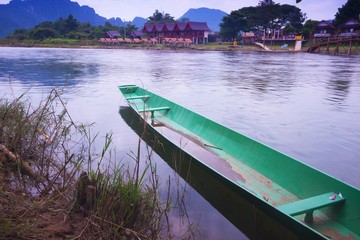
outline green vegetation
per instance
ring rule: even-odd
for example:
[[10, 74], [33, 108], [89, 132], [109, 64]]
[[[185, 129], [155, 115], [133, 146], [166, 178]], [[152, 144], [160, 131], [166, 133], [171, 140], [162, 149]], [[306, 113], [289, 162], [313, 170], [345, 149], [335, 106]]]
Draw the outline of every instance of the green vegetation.
[[[221, 27], [220, 34], [224, 39], [236, 39], [241, 31], [247, 32], [250, 31], [262, 31], [270, 29], [284, 29], [284, 34], [293, 33], [300, 33], [306, 37], [309, 37], [314, 31], [314, 25], [319, 22], [310, 19], [305, 22], [306, 16], [298, 7], [286, 4], [277, 4], [272, 0], [260, 0], [257, 6], [245, 7], [238, 10], [232, 11], [229, 15], [224, 17], [220, 26]], [[359, 19], [360, 11], [360, 2], [357, 0], [348, 0], [346, 4], [341, 7], [335, 15], [334, 24], [337, 28], [350, 19]]]
[[302, 29], [302, 35], [303, 35], [305, 39], [309, 39], [309, 38], [314, 32], [315, 26], [318, 22], [319, 21], [307, 20], [304, 25]]
[[358, 0], [348, 0], [342, 7], [338, 9], [338, 11], [335, 16], [334, 24], [335, 26], [339, 26], [342, 24], [343, 24], [350, 19], [353, 19], [360, 20], [360, 1]]
[[155, 11], [152, 16], [148, 17], [149, 21], [148, 19], [147, 23], [168, 23], [175, 22], [174, 17], [170, 16], [170, 14], [162, 12], [159, 12], [159, 10], [155, 10]]
[[39, 24], [33, 28], [29, 29], [17, 29], [7, 37], [11, 40], [16, 40], [21, 41], [32, 40], [41, 41], [49, 39], [60, 39], [83, 40], [96, 40], [104, 36], [105, 32], [110, 31], [118, 31], [123, 34], [125, 27], [125, 32], [126, 36], [129, 36], [131, 32], [137, 29], [134, 25], [129, 24], [126, 26], [120, 27], [114, 26], [108, 22], [103, 26], [92, 26], [88, 23], [81, 23], [76, 20], [71, 14], [66, 19], [60, 18], [54, 22], [46, 21]]
[[[228, 15], [224, 17], [220, 26], [220, 36], [223, 41], [231, 42], [240, 38], [239, 33], [248, 31], [261, 32], [282, 29], [283, 34], [302, 34], [306, 40], [314, 33], [314, 27], [319, 22], [310, 19], [305, 22], [306, 16], [298, 7], [286, 4], [278, 4], [271, 0], [260, 0], [257, 6], [246, 7], [233, 11]], [[65, 19], [60, 18], [54, 22], [45, 21], [30, 29], [18, 29], [9, 35], [7, 39], [0, 39], [0, 45], [13, 46], [21, 46], [30, 47], [34, 46], [51, 47], [76, 47], [97, 46], [99, 38], [104, 37], [107, 31], [118, 31], [122, 37], [129, 37], [132, 32], [138, 29], [130, 23], [125, 26], [114, 26], [107, 21], [104, 26], [92, 26], [88, 23], [79, 23], [71, 14]], [[351, 18], [358, 19], [360, 12], [359, 0], [348, 0], [338, 11], [335, 16], [334, 25], [339, 26]], [[169, 14], [155, 10], [152, 16], [148, 17], [148, 23], [154, 23], [175, 22], [174, 17]], [[161, 46], [142, 46], [130, 44], [126, 44], [126, 47], [136, 48], [140, 47], [151, 48], [169, 48]], [[209, 35], [209, 42], [214, 42], [218, 40], [217, 35]], [[195, 49], [208, 49], [213, 50], [214, 46], [191, 47]], [[223, 46], [217, 46], [215, 50], [225, 49]], [[113, 48], [125, 46], [105, 46]], [[179, 21], [187, 21], [190, 19], [182, 19]]]
[[233, 11], [227, 16], [223, 18], [223, 22], [219, 25], [221, 26], [220, 35], [225, 38], [232, 39], [236, 39], [240, 31], [263, 31], [267, 29], [276, 29], [285, 28], [285, 33], [290, 32], [300, 32], [302, 28], [302, 23], [305, 19], [305, 13], [304, 15], [298, 7], [285, 4], [282, 5], [276, 4], [271, 0], [263, 0], [255, 7], [245, 7], [235, 11]]
[[158, 195], [159, 185], [155, 167], [151, 161], [151, 154], [146, 162], [140, 164], [140, 139], [137, 155], [131, 155], [136, 164], [133, 168], [127, 163], [112, 158], [113, 154], [111, 150], [112, 134], [106, 134], [102, 151], [98, 153], [94, 151], [94, 145], [99, 134], [92, 135], [90, 126], [75, 123], [67, 111], [65, 104], [58, 91], [54, 90], [37, 106], [33, 106], [27, 98], [23, 95], [11, 101], [0, 97], [0, 236], [9, 239], [132, 239], [171, 239], [171, 224], [166, 221], [168, 212], [170, 208], [170, 196], [166, 202], [160, 202]]

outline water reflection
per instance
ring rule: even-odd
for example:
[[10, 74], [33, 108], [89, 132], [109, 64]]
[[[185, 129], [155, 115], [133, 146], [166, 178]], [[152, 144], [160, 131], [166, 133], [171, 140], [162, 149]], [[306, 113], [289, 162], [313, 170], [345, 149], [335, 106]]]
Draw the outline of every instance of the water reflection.
[[[225, 68], [226, 74], [232, 76], [226, 80], [229, 81], [229, 86], [245, 90], [250, 90], [255, 95], [259, 95], [265, 97], [269, 94], [281, 95], [286, 96], [286, 93], [290, 91], [296, 79], [291, 73], [295, 72], [295, 67], [291, 64], [292, 60], [286, 61], [283, 59], [268, 59], [268, 54], [257, 54], [253, 55], [243, 54], [237, 54], [236, 60], [234, 60], [234, 56], [226, 61], [228, 68]], [[235, 65], [238, 69], [231, 69]]]
[[328, 86], [329, 91], [330, 89], [330, 93], [328, 99], [333, 102], [339, 106], [341, 106], [344, 101], [345, 101], [348, 94], [350, 88], [351, 82], [346, 80], [336, 80], [332, 81], [329, 81]]
[[[238, 206], [235, 202], [243, 201], [239, 196], [229, 189], [215, 177], [210, 173], [200, 164], [189, 155], [181, 151], [173, 144], [167, 141], [159, 135], [155, 135], [148, 129], [144, 131], [143, 124], [129, 107], [122, 107], [119, 112], [124, 121], [150, 146], [154, 149], [157, 154], [187, 182], [204, 198], [238, 228], [250, 235], [254, 235], [254, 226], [249, 224], [249, 220], [243, 219], [239, 213]], [[248, 239], [245, 235], [234, 228], [226, 226], [227, 232], [220, 231], [217, 227], [213, 228], [206, 227], [204, 230], [202, 225], [199, 225], [197, 230], [201, 236], [198, 236], [202, 239]], [[177, 189], [175, 199], [179, 203], [174, 206], [179, 206], [179, 213], [172, 212], [170, 216], [176, 226], [181, 226], [175, 231], [182, 233], [184, 224], [175, 224], [186, 219], [188, 213], [183, 202], [184, 196], [179, 196], [179, 192], [185, 191], [182, 189]], [[214, 211], [211, 215], [203, 212], [205, 220], [208, 221], [207, 226], [211, 224], [224, 224], [224, 221], [219, 221], [218, 213]], [[196, 201], [196, 197], [192, 193], [192, 202]], [[175, 187], [181, 188], [178, 182]], [[198, 208], [202, 208], [199, 203]]]
[[333, 63], [334, 67], [330, 69], [331, 76], [328, 80], [327, 85], [327, 87], [329, 95], [327, 98], [331, 103], [341, 108], [345, 103], [351, 87], [351, 81], [355, 73], [353, 69], [353, 65], [346, 62], [344, 62], [346, 63], [339, 61]]
[[32, 84], [55, 87], [70, 86], [81, 84], [81, 82], [87, 80], [80, 77], [86, 74], [97, 76], [98, 72], [97, 66], [93, 64], [87, 64], [71, 62], [65, 62], [54, 59], [50, 59], [39, 61], [34, 61], [30, 59], [18, 59], [10, 61], [8, 60], [5, 61], [0, 59], [0, 70], [2, 77], [0, 74], [0, 81], [5, 81], [12, 80], [19, 81], [24, 84]]
[[[76, 121], [87, 123], [95, 121], [97, 129], [102, 134], [111, 131], [120, 157], [136, 148], [137, 136], [127, 125], [118, 113], [119, 106], [126, 105], [117, 89], [117, 85], [130, 84], [137, 84], [181, 105], [266, 144], [353, 185], [360, 187], [359, 171], [360, 167], [360, 120], [360, 83], [358, 77], [360, 73], [360, 57], [347, 58], [312, 54], [272, 54], [237, 52], [194, 52], [111, 49], [50, 49], [0, 48], [0, 97], [9, 92], [9, 88], [16, 94], [21, 94], [33, 81], [36, 86], [29, 94], [35, 98], [41, 98], [51, 87], [68, 85], [64, 96], [68, 103], [68, 109]], [[199, 196], [190, 192], [187, 208], [192, 218], [204, 232], [212, 232], [203, 238], [210, 239], [212, 235], [219, 240], [222, 232], [230, 239], [226, 232], [237, 234], [232, 225], [222, 218], [213, 207]], [[159, 161], [158, 168], [166, 179], [170, 169]]]

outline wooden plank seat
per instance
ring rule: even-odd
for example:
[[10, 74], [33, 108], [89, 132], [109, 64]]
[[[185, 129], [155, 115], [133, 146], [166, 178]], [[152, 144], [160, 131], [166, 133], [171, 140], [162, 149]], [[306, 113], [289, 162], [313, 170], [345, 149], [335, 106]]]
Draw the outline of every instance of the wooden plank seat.
[[124, 86], [119, 86], [119, 90], [124, 93], [128, 94], [130, 93], [134, 93], [138, 87], [134, 85], [122, 85]]
[[313, 211], [319, 209], [344, 202], [345, 198], [333, 192], [328, 192], [330, 193], [327, 193], [312, 197], [285, 204], [277, 207], [277, 209], [283, 212], [292, 216], [295, 216], [306, 213], [304, 221], [307, 223], [312, 223], [313, 221]]
[[134, 96], [126, 97], [126, 100], [131, 100], [142, 99], [146, 100], [151, 97], [148, 95], [140, 95], [138, 96]]
[[165, 107], [161, 107], [147, 108], [138, 110], [139, 113], [144, 112], [151, 112], [151, 118], [154, 118], [154, 112], [157, 111], [166, 111], [170, 110], [170, 107], [164, 106]]

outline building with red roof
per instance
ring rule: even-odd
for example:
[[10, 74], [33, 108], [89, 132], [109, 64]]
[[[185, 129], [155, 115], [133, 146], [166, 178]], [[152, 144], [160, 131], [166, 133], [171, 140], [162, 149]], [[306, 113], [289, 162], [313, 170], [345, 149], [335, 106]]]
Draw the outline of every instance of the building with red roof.
[[350, 19], [341, 26], [341, 32], [340, 36], [345, 36], [349, 37], [354, 36], [360, 36], [360, 22], [354, 19]]
[[182, 39], [189, 39], [195, 44], [200, 44], [208, 42], [208, 36], [211, 32], [206, 22], [177, 22], [173, 23], [163, 23], [153, 24], [149, 23], [144, 25], [142, 32], [150, 38], [158, 38], [159, 42], [163, 42], [163, 39], [167, 38]]
[[328, 37], [332, 35], [335, 29], [335, 27], [328, 21], [322, 20], [324, 21], [322, 21], [315, 25], [315, 30], [314, 37], [316, 38], [320, 37], [320, 38], [324, 37]]

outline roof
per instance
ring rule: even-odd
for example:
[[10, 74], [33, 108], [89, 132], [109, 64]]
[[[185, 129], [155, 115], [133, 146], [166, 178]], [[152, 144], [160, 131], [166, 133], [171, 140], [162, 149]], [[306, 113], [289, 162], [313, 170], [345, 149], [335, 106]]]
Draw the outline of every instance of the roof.
[[175, 29], [180, 31], [184, 31], [188, 23], [186, 22], [177, 22], [174, 31]]
[[166, 31], [173, 31], [176, 25], [176, 23], [169, 23], [165, 24], [165, 25], [163, 30]]
[[172, 31], [182, 31], [186, 30], [205, 31], [211, 31], [208, 26], [206, 22], [176, 22], [174, 23], [169, 23], [149, 24], [145, 24], [143, 28], [142, 27], [142, 32], [153, 32]]
[[206, 22], [188, 22], [186, 27], [187, 31], [188, 29], [192, 30], [209, 31], [210, 31], [210, 30]]
[[154, 26], [154, 24], [145, 24], [143, 28], [142, 27], [142, 32], [151, 32], [153, 30]]
[[255, 37], [255, 34], [252, 32], [243, 32], [242, 35], [242, 37]]
[[324, 20], [320, 22], [314, 27], [317, 28], [329, 28], [334, 29], [335, 27], [329, 22]]
[[119, 32], [117, 31], [107, 31], [106, 34], [111, 38], [116, 38], [121, 36]]
[[159, 24], [155, 24], [153, 30], [154, 31], [159, 32], [163, 31], [164, 27], [165, 24], [163, 23], [157, 23]]
[[354, 19], [351, 19], [349, 20], [343, 24], [343, 27], [353, 27], [360, 26], [360, 22]]
[[131, 37], [142, 37], [143, 33], [142, 31], [132, 31], [131, 33]]

